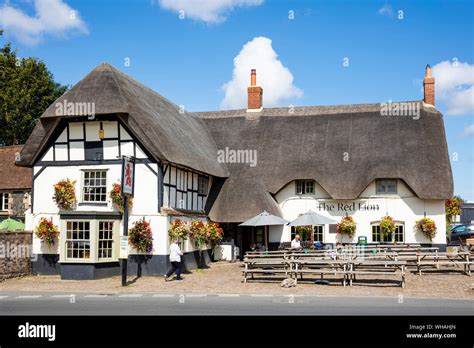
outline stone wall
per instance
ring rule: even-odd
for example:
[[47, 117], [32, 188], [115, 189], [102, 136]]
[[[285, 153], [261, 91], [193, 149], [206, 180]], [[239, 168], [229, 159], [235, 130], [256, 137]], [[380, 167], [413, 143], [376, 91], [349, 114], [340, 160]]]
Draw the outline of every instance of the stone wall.
[[32, 232], [18, 232], [0, 231], [0, 281], [10, 278], [23, 276], [31, 274], [32, 235]]

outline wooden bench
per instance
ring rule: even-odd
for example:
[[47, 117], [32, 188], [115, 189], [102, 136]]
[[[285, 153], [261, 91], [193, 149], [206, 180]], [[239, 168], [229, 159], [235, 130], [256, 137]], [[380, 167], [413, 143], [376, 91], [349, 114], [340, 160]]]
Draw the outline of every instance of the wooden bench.
[[470, 259], [470, 253], [463, 251], [450, 253], [451, 252], [435, 253], [421, 253], [417, 255], [417, 262], [416, 262], [418, 274], [421, 275], [423, 268], [435, 268], [439, 270], [440, 266], [447, 265], [453, 265], [461, 269], [462, 265], [463, 272], [467, 275], [471, 276], [471, 266], [472, 262]]
[[243, 263], [244, 267], [243, 271], [243, 282], [246, 284], [249, 274], [253, 280], [255, 274], [269, 275], [273, 276], [279, 274], [284, 274], [285, 278], [292, 275], [291, 264], [288, 260], [281, 258], [273, 258], [271, 259], [245, 259]]
[[295, 277], [296, 282], [299, 274], [302, 280], [304, 274], [313, 274], [320, 275], [321, 279], [323, 279], [324, 275], [343, 275], [342, 284], [346, 286], [347, 263], [346, 261], [330, 259], [322, 259], [316, 258], [314, 259], [299, 259], [291, 260], [292, 267], [291, 268]]
[[406, 261], [397, 261], [375, 260], [354, 260], [350, 262], [349, 268], [347, 272], [350, 286], [352, 286], [353, 280], [356, 280], [356, 275], [381, 275], [401, 277], [401, 287], [404, 288], [405, 286], [405, 269]]

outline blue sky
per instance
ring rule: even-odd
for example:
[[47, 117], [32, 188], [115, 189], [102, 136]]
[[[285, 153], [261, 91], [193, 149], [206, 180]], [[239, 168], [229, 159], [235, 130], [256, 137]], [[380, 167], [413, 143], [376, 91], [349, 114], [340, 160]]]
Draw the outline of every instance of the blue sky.
[[[413, 100], [422, 100], [422, 82], [425, 64], [431, 64], [437, 73], [450, 77], [436, 84], [437, 108], [444, 113], [448, 144], [455, 181], [455, 194], [474, 201], [474, 124], [472, 102], [459, 93], [474, 89], [474, 5], [472, 1], [287, 1], [255, 0], [243, 7], [242, 0], [204, 0], [197, 6], [170, 0], [107, 0], [89, 1], [67, 0], [10, 0], [0, 5], [0, 26], [6, 30], [2, 41], [10, 40], [22, 56], [34, 56], [44, 60], [58, 81], [71, 86], [82, 78], [99, 63], [106, 61], [190, 111], [211, 110], [238, 105], [243, 102], [232, 93], [240, 95], [242, 77], [240, 71], [254, 58], [264, 81], [268, 81], [269, 75], [281, 76], [282, 86], [264, 88], [264, 105], [323, 105]], [[243, 48], [248, 42], [262, 49], [262, 56], [250, 58]], [[453, 101], [462, 100], [462, 110], [453, 111]], [[236, 56], [241, 58], [241, 66], [233, 65]], [[63, 18], [70, 10], [75, 11], [72, 18]], [[184, 9], [184, 19], [179, 19], [180, 9]], [[276, 88], [273, 96], [266, 93], [271, 88]], [[451, 65], [460, 67], [454, 75]], [[294, 19], [290, 19], [290, 11], [294, 11]], [[130, 66], [124, 65], [128, 57]]]

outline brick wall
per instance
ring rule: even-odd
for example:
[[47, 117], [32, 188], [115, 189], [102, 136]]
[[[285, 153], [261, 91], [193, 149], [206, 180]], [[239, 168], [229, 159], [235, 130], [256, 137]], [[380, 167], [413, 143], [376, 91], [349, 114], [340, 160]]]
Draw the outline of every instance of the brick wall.
[[32, 244], [32, 232], [12, 232], [0, 231], [0, 281], [10, 278], [22, 276], [31, 274], [31, 264]]

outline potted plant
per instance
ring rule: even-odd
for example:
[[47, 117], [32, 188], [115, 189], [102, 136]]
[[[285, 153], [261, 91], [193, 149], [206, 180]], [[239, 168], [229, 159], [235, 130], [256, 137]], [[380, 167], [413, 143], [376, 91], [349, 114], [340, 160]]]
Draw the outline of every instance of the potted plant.
[[[109, 196], [111, 198], [114, 208], [118, 210], [123, 214], [124, 212], [124, 198], [121, 194], [121, 185], [118, 183], [114, 183], [112, 186], [112, 190], [110, 191]], [[130, 210], [131, 209], [133, 205], [133, 199], [131, 196], [128, 200], [128, 205]]]
[[77, 201], [75, 190], [75, 186], [76, 181], [72, 181], [68, 178], [60, 181], [54, 185], [54, 192], [53, 199], [60, 210], [71, 210], [76, 205]]
[[415, 227], [417, 231], [422, 233], [428, 238], [432, 241], [436, 234], [437, 228], [435, 223], [432, 219], [425, 217], [415, 222]]
[[58, 237], [60, 233], [57, 227], [57, 226], [54, 225], [52, 221], [45, 218], [41, 218], [39, 223], [34, 231], [35, 235], [50, 247], [54, 245], [57, 237]]
[[350, 238], [352, 239], [355, 234], [356, 230], [356, 224], [352, 217], [353, 216], [346, 216], [342, 218], [340, 222], [336, 224], [336, 227], [337, 233], [341, 235], [341, 236], [346, 235]]
[[129, 231], [129, 236], [128, 241], [131, 246], [138, 251], [146, 253], [150, 253], [153, 248], [153, 236], [151, 228], [149, 223], [143, 219], [135, 222], [133, 227]]
[[382, 241], [386, 237], [390, 235], [396, 230], [396, 226], [392, 217], [387, 215], [387, 216], [382, 217], [380, 221], [380, 230], [382, 238]]

